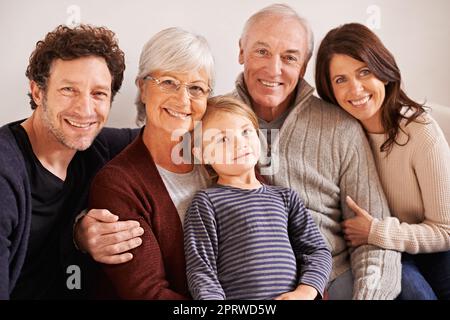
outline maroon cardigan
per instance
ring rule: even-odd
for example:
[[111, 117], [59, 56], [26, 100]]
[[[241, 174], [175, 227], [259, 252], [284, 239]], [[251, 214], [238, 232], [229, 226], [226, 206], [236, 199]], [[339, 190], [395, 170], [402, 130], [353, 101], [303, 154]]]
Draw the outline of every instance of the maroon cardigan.
[[189, 299], [185, 270], [185, 260], [183, 247], [183, 233], [180, 218], [151, 156], [142, 139], [142, 130], [140, 135], [124, 150], [104, 167], [96, 176], [91, 186], [89, 201], [89, 208], [106, 209], [119, 216], [121, 220], [137, 220], [144, 230], [142, 245], [130, 251], [133, 255], [133, 259], [127, 263], [116, 265], [101, 264], [101, 269], [96, 286], [95, 294], [97, 298], [142, 299]]

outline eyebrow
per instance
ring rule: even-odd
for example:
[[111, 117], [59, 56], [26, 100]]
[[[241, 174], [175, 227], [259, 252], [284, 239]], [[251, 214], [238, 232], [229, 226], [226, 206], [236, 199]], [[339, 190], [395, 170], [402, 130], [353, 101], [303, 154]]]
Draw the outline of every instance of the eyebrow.
[[[215, 138], [220, 135], [226, 136], [226, 131], [231, 129], [224, 129], [226, 130], [221, 130], [216, 134], [212, 136], [211, 135], [211, 140]], [[240, 127], [240, 129], [243, 129], [248, 127], [253, 128], [254, 128], [253, 124], [249, 123], [250, 124], [245, 124]]]
[[[362, 71], [361, 70], [366, 68], [370, 70], [368, 66], [366, 64], [354, 70], [353, 69], [353, 73], [358, 72]], [[334, 80], [339, 77], [346, 76], [343, 74], [338, 74], [330, 78], [333, 80]]]
[[219, 130], [221, 131], [216, 134], [210, 137], [209, 142], [210, 142], [214, 141], [217, 137], [222, 136], [226, 136], [225, 134], [226, 130]]
[[288, 50], [284, 53], [296, 54], [301, 55], [301, 54], [300, 50], [294, 49], [290, 49]]
[[[95, 85], [94, 88], [99, 89], [108, 90], [112, 91], [112, 90], [111, 86], [103, 85]], [[74, 81], [67, 79], [62, 79], [61, 82], [65, 84], [72, 85], [77, 85], [78, 83]]]
[[71, 80], [66, 79], [62, 79], [61, 82], [66, 83], [72, 85], [76, 85], [77, 83]]
[[262, 46], [270, 48], [270, 45], [267, 43], [262, 41], [258, 41], [254, 43], [253, 47], [260, 46]]
[[[155, 78], [159, 78], [168, 77], [178, 80], [177, 81], [183, 82], [175, 76], [169, 71], [167, 72], [163, 72], [161, 76]], [[206, 85], [208, 85], [208, 81], [200, 80], [202, 79], [198, 79], [191, 82], [187, 82], [190, 84], [195, 83], [202, 83]]]
[[[253, 46], [253, 47], [262, 46], [269, 48], [270, 48], [270, 45], [268, 43], [261, 41], [257, 41]], [[297, 49], [289, 49], [284, 52], [284, 53], [301, 55], [301, 51]]]

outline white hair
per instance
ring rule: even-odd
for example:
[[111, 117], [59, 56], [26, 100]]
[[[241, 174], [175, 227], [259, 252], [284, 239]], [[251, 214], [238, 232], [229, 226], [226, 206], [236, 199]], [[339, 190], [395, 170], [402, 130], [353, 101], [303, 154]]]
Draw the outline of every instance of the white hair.
[[307, 33], [308, 41], [308, 47], [306, 59], [305, 63], [309, 63], [308, 62], [312, 56], [314, 48], [314, 36], [311, 28], [309, 23], [306, 19], [302, 17], [293, 9], [289, 6], [285, 4], [272, 4], [260, 10], [251, 16], [246, 22], [244, 26], [243, 31], [241, 35], [241, 41], [246, 41], [246, 39], [248, 32], [255, 22], [264, 17], [271, 16], [280, 16], [286, 18], [292, 18], [298, 21]]
[[214, 61], [212, 53], [208, 44], [205, 38], [199, 35], [194, 34], [177, 27], [173, 27], [162, 30], [152, 37], [144, 46], [141, 52], [139, 63], [139, 69], [135, 82], [138, 87], [138, 92], [135, 103], [137, 108], [137, 116], [136, 123], [141, 126], [146, 120], [145, 106], [141, 100], [141, 95], [138, 81], [154, 71], [173, 72], [186, 72], [203, 69], [206, 71], [208, 78], [208, 85], [212, 90], [214, 86]]

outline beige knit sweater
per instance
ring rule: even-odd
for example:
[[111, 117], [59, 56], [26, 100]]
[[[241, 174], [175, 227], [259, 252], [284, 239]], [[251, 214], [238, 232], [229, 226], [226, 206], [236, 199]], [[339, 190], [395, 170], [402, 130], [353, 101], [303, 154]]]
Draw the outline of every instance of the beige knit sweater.
[[[303, 80], [299, 84], [293, 108], [285, 120], [278, 135], [272, 143], [272, 155], [278, 155], [278, 169], [268, 178], [271, 183], [292, 188], [298, 192], [318, 225], [332, 252], [333, 260], [332, 280], [351, 268], [354, 278], [353, 299], [393, 299], [399, 294], [401, 274], [400, 254], [396, 251], [386, 250], [370, 245], [365, 245], [353, 250], [347, 248], [340, 225], [342, 221], [354, 215], [345, 203], [345, 196], [349, 195], [363, 207], [368, 208], [374, 217], [382, 218], [390, 216], [388, 205], [379, 180], [369, 144], [361, 127], [358, 122], [341, 109], [313, 96], [314, 89]], [[246, 103], [252, 105], [241, 74], [236, 83], [236, 95]]]
[[[394, 145], [393, 149], [388, 155], [384, 152], [380, 152], [380, 147], [386, 139], [385, 134], [369, 134], [369, 138], [379, 174], [389, 205], [393, 217], [385, 218], [381, 220], [375, 219], [372, 224], [369, 237], [369, 243], [383, 248], [396, 250], [413, 254], [450, 250], [450, 148], [439, 126], [428, 114], [423, 119], [427, 124], [413, 122], [406, 126], [404, 121], [402, 126], [411, 138], [405, 146]], [[398, 139], [402, 144], [408, 140], [404, 133], [400, 133]]]

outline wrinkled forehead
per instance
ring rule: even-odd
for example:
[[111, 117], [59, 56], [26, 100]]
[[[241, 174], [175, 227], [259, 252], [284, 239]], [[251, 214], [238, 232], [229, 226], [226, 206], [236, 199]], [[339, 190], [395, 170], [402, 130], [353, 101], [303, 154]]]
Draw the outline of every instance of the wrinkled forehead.
[[280, 17], [272, 16], [268, 16], [259, 19], [251, 25], [242, 40], [242, 45], [248, 49], [263, 43], [268, 47], [284, 52], [289, 51], [298, 51], [304, 54], [306, 54], [308, 50], [308, 34], [304, 27], [298, 20], [291, 18], [280, 19]]
[[293, 42], [307, 38], [307, 33], [304, 26], [297, 19], [290, 17], [285, 17], [274, 15], [268, 15], [259, 18], [250, 25], [244, 37], [245, 38], [254, 40], [256, 38], [264, 39], [265, 38], [275, 37], [279, 39], [293, 41]]

